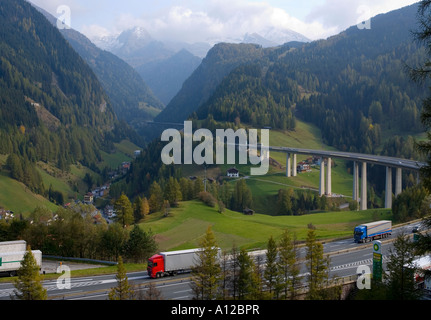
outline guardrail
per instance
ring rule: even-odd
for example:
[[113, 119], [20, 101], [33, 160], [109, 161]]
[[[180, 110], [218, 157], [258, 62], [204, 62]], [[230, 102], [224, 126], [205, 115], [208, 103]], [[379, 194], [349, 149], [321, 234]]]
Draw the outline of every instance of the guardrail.
[[117, 265], [117, 262], [111, 261], [99, 260], [83, 258], [66, 257], [49, 255], [42, 255], [42, 258], [50, 259], [54, 260], [71, 261], [82, 262], [98, 264], [115, 265]]

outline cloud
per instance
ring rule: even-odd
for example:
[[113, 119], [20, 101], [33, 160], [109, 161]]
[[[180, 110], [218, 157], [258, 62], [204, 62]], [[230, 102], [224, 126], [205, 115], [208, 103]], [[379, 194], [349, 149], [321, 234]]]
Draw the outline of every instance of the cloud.
[[[288, 14], [285, 10], [273, 6], [265, 2], [251, 2], [243, 0], [213, 0], [205, 2], [205, 6], [201, 5], [194, 5], [193, 2], [181, 1], [182, 5], [169, 6], [152, 15], [143, 14], [139, 16], [125, 15], [119, 15], [109, 29], [114, 33], [136, 26], [144, 27], [154, 38], [162, 40], [179, 40], [188, 42], [213, 41], [224, 39], [242, 39], [245, 34], [255, 32], [261, 34], [272, 28], [281, 29], [290, 29], [313, 39], [322, 37], [334, 31], [330, 28], [326, 30], [321, 22], [303, 22]], [[93, 25], [82, 28], [82, 32], [89, 36], [97, 34], [97, 27]], [[99, 32], [104, 33], [108, 28], [100, 28]]]
[[320, 22], [324, 28], [334, 28], [340, 31], [379, 14], [388, 12], [418, 2], [418, 0], [382, 0], [378, 1], [372, 0], [351, 0], [347, 1], [343, 0], [327, 0], [322, 4], [314, 7], [304, 20], [309, 23], [314, 22]]
[[[246, 33], [260, 33], [263, 37], [268, 30], [280, 30], [289, 29], [297, 32], [313, 40], [325, 38], [341, 31], [359, 22], [358, 19], [364, 16], [364, 12], [357, 11], [362, 7], [373, 16], [417, 2], [417, 0], [325, 0], [302, 1], [294, 6], [300, 8], [301, 15], [306, 17], [299, 19], [290, 13], [287, 8], [292, 8], [293, 4], [277, 0], [256, 1], [244, 0], [208, 0], [204, 1], [188, 0], [177, 1], [169, 0], [161, 0], [157, 2], [146, 0], [126, 0], [120, 1], [106, 0], [29, 0], [54, 14], [59, 5], [69, 5], [72, 11], [72, 27], [92, 38], [116, 34], [128, 29], [138, 26], [145, 28], [154, 38], [162, 40], [175, 40], [191, 42], [212, 41], [242, 39]], [[303, 13], [307, 11], [309, 5], [308, 15]]]

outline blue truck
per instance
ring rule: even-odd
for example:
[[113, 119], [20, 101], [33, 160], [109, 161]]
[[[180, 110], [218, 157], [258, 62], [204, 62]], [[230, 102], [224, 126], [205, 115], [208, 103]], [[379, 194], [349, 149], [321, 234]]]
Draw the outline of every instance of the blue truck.
[[392, 222], [388, 220], [379, 221], [363, 224], [356, 226], [354, 230], [354, 242], [358, 243], [370, 241], [377, 239], [385, 238], [391, 235], [392, 231]]

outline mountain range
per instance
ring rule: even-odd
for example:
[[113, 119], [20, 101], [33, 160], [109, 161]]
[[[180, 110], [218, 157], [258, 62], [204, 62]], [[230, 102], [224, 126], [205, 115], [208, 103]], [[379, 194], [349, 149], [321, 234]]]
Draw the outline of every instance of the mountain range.
[[[301, 34], [289, 29], [281, 29], [273, 27], [268, 27], [260, 33], [256, 32], [247, 33], [241, 38], [230, 38], [223, 37], [211, 39], [196, 43], [165, 41], [158, 40], [153, 38], [148, 31], [141, 27], [134, 27], [116, 35], [102, 36], [95, 36], [91, 38], [91, 41], [101, 48], [114, 53], [121, 57], [130, 59], [128, 62], [133, 66], [141, 65], [149, 61], [166, 58], [166, 57], [184, 49], [188, 51], [192, 54], [202, 59], [215, 44], [220, 43], [248, 43], [257, 44], [266, 47], [278, 46], [290, 42], [301, 42], [306, 43], [312, 41]], [[156, 48], [158, 49], [152, 54], [147, 54]]]
[[[153, 119], [165, 106], [157, 97], [135, 69], [114, 54], [99, 48], [90, 41], [87, 37], [75, 30], [70, 28], [58, 29], [64, 37], [86, 62], [91, 68], [96, 75], [109, 97], [113, 109], [118, 118], [127, 122], [135, 128], [139, 130], [141, 123]], [[55, 27], [57, 23], [57, 19], [49, 13], [41, 8], [35, 6]]]
[[70, 164], [79, 162], [87, 166], [95, 165], [101, 158], [101, 149], [109, 150], [113, 143], [112, 132], [118, 123], [107, 94], [91, 69], [63, 37], [58, 30], [49, 23], [46, 18], [25, 1], [4, 0], [0, 4], [0, 154], [9, 155], [8, 164], [12, 177], [22, 182], [33, 191], [43, 193], [44, 187], [35, 165], [37, 161], [49, 162], [65, 171]]
[[293, 41], [300, 42], [309, 42], [310, 40], [300, 34], [290, 30], [279, 30], [272, 28], [264, 30], [264, 36], [254, 33], [248, 33], [241, 39], [213, 39], [207, 43], [203, 42], [191, 44], [178, 42], [165, 42], [155, 39], [142, 27], [136, 27], [123, 31], [120, 35], [95, 38], [91, 39], [98, 47], [111, 52], [119, 57], [135, 68], [157, 97], [166, 105], [170, 102], [175, 95], [179, 92], [184, 82], [195, 70], [199, 65], [208, 52], [215, 44], [223, 42], [236, 43], [251, 43], [260, 45], [263, 47], [270, 47]]
[[161, 122], [181, 122], [187, 119], [197, 119], [203, 126], [214, 127], [214, 121], [221, 123], [243, 123], [255, 126], [270, 126], [276, 129], [294, 129], [293, 115], [318, 126], [326, 143], [339, 149], [360, 152], [373, 153], [382, 149], [384, 132], [413, 133], [422, 132], [420, 113], [422, 100], [425, 96], [425, 90], [410, 80], [406, 66], [414, 66], [425, 59], [426, 53], [424, 47], [414, 41], [411, 31], [417, 28], [416, 17], [418, 6], [417, 4], [374, 17], [371, 29], [363, 29], [353, 26], [339, 34], [327, 39], [299, 45], [286, 44], [282, 46], [265, 48], [258, 46], [239, 44], [218, 44], [213, 47], [201, 64], [185, 82], [181, 90], [154, 120]]
[[[218, 43], [210, 50], [199, 66], [184, 83], [182, 88], [148, 128], [147, 133], [155, 138], [146, 159], [137, 160], [130, 175], [130, 180], [122, 182], [122, 186], [132, 194], [148, 191], [148, 184], [143, 177], [159, 172], [160, 180], [174, 174], [171, 166], [153, 168], [157, 161], [150, 157], [161, 149], [160, 134], [164, 124], [172, 127], [172, 122], [181, 123], [185, 120], [193, 120], [193, 129], [204, 128], [208, 130], [269, 127], [274, 131], [291, 136], [291, 132], [297, 130], [297, 120], [314, 125], [317, 129], [319, 141], [338, 150], [400, 157], [408, 159], [420, 159], [420, 155], [415, 151], [414, 138], [422, 135], [424, 131], [420, 119], [423, 101], [429, 93], [429, 83], [419, 85], [411, 80], [408, 70], [426, 61], [428, 51], [422, 44], [415, 41], [412, 32], [418, 28], [417, 21], [418, 3], [392, 12], [372, 17], [372, 29], [360, 29], [355, 25], [328, 39], [304, 43], [289, 43], [279, 46], [265, 48], [254, 44]], [[385, 191], [385, 171], [383, 167], [370, 165], [368, 169], [368, 185], [371, 203]], [[416, 184], [412, 173], [403, 172], [403, 184], [408, 187]]]

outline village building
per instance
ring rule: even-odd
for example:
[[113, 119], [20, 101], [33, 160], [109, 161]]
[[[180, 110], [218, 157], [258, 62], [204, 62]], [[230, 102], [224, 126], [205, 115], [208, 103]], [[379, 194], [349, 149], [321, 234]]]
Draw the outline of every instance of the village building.
[[84, 195], [84, 203], [87, 204], [93, 204], [94, 198], [94, 197], [93, 193], [89, 192], [88, 193]]
[[238, 170], [235, 168], [231, 168], [227, 170], [227, 176], [233, 178], [231, 177], [235, 178], [238, 178], [239, 176], [239, 170]]
[[247, 208], [246, 207], [243, 211], [243, 214], [246, 215], [252, 215], [254, 214], [254, 210]]

